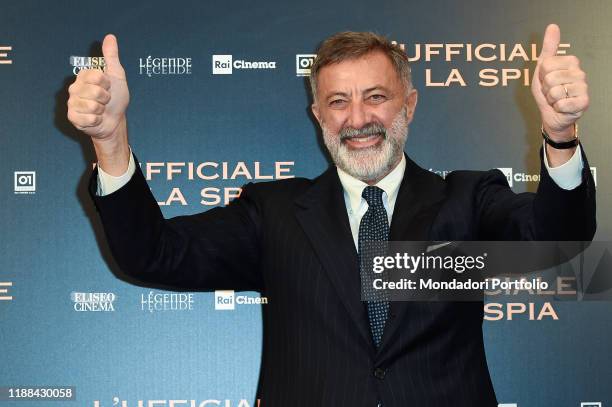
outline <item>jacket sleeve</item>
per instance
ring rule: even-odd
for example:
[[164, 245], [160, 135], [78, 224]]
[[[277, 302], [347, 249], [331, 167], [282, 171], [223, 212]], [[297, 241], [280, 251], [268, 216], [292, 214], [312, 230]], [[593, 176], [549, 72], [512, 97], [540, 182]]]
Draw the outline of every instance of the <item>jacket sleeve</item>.
[[227, 206], [214, 208], [198, 214], [165, 219], [138, 165], [136, 171], [128, 183], [118, 190], [106, 196], [97, 196], [97, 168], [90, 178], [89, 191], [101, 219], [106, 237], [114, 258], [124, 273], [146, 283], [158, 283], [179, 288], [203, 290], [227, 289], [260, 291], [262, 287], [259, 259], [258, 231], [260, 223], [260, 213], [255, 199], [254, 184], [249, 183], [243, 187], [241, 195]]
[[539, 186], [536, 193], [514, 193], [508, 185], [506, 178], [500, 170], [493, 170], [486, 172], [477, 188], [476, 203], [479, 220], [479, 234], [481, 240], [526, 240], [549, 241], [591, 241], [596, 231], [596, 209], [594, 181], [583, 148], [581, 149], [584, 165], [581, 185], [571, 190], [566, 190], [559, 187], [549, 175], [543, 161], [543, 148], [540, 152], [541, 169]]

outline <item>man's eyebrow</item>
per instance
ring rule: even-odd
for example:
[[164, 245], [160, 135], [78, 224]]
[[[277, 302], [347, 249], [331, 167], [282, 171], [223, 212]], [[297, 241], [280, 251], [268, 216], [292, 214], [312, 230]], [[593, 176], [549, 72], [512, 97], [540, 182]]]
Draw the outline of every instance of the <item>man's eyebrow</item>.
[[363, 91], [363, 93], [367, 93], [378, 90], [386, 92], [389, 92], [389, 89], [384, 86], [380, 85], [375, 85], [375, 86], [368, 88]]
[[338, 91], [333, 91], [333, 92], [327, 95], [325, 99], [328, 100], [333, 97], [336, 96], [349, 97], [350, 95], [349, 93]]
[[[388, 88], [384, 86], [380, 85], [375, 85], [364, 90], [363, 93], [367, 93], [378, 90], [381, 91], [386, 92], [390, 92]], [[333, 92], [327, 95], [325, 99], [328, 100], [333, 97], [336, 96], [349, 97], [350, 93], [339, 91], [333, 91]]]

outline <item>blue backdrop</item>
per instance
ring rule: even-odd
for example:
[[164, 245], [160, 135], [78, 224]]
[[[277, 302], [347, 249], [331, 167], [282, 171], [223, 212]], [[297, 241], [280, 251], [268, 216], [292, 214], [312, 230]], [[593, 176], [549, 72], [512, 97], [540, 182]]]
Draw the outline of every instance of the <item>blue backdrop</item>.
[[[441, 174], [454, 169], [510, 168], [514, 191], [536, 190], [537, 183], [522, 176], [539, 173], [537, 153], [540, 144], [538, 111], [525, 84], [533, 71], [532, 44], [539, 48], [546, 23], [560, 24], [565, 52], [579, 56], [590, 83], [591, 109], [580, 122], [582, 142], [598, 182], [598, 240], [609, 240], [612, 234], [609, 132], [612, 84], [608, 77], [612, 60], [612, 3], [602, 0], [576, 1], [386, 1], [377, 3], [351, 0], [294, 2], [237, 0], [221, 2], [185, 1], [174, 4], [157, 1], [61, 1], [45, 4], [33, 1], [5, 2], [0, 7], [0, 127], [1, 145], [0, 270], [0, 297], [0, 386], [75, 386], [76, 400], [58, 403], [66, 406], [105, 406], [170, 405], [170, 400], [195, 400], [195, 405], [253, 406], [261, 353], [260, 307], [240, 304], [234, 311], [214, 311], [213, 293], [195, 293], [185, 308], [148, 300], [168, 292], [158, 288], [140, 287], [119, 279], [86, 187], [95, 158], [89, 139], [73, 129], [66, 118], [67, 87], [84, 64], [94, 69], [99, 61], [73, 57], [99, 57], [101, 40], [108, 31], [116, 34], [131, 93], [128, 117], [131, 146], [141, 162], [152, 170], [150, 185], [166, 216], [196, 213], [222, 202], [244, 183], [274, 174], [276, 165], [287, 170], [283, 175], [315, 177], [329, 165], [309, 110], [307, 78], [297, 71], [323, 38], [340, 30], [373, 30], [401, 43], [413, 60], [413, 82], [421, 94], [405, 151], [419, 164]], [[558, 318], [538, 318], [542, 304], [534, 300], [524, 300], [526, 312], [502, 315], [486, 313], [485, 339], [489, 364], [499, 402], [530, 406], [577, 406], [589, 400], [612, 404], [611, 307], [608, 302], [552, 303]], [[275, 69], [234, 69], [231, 75], [213, 75], [212, 55], [232, 55], [233, 60], [274, 62]], [[204, 163], [204, 174], [215, 179], [190, 179], [185, 166], [169, 180], [168, 163]], [[172, 58], [190, 67], [176, 73], [151, 68]], [[4, 406], [58, 405], [57, 401], [0, 401]], [[482, 44], [481, 56], [496, 58], [484, 62], [466, 50]], [[446, 57], [444, 44], [458, 44], [459, 54]], [[507, 59], [517, 45], [529, 56]], [[80, 311], [88, 307], [103, 307], [105, 311]], [[518, 75], [504, 86], [501, 79]], [[426, 49], [440, 52], [426, 57]], [[88, 293], [107, 293], [95, 298]]]

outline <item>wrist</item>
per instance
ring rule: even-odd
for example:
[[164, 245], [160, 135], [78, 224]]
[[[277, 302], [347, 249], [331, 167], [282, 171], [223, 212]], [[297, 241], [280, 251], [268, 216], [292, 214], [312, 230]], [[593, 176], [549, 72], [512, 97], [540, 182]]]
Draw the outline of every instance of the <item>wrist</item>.
[[560, 129], [556, 129], [552, 128], [546, 124], [542, 124], [542, 132], [545, 133], [548, 138], [554, 142], [561, 143], [571, 141], [577, 138], [578, 133], [577, 122], [567, 127]]
[[129, 162], [130, 154], [130, 150], [128, 142], [126, 121], [124, 116], [115, 130], [110, 136], [103, 139], [92, 139], [98, 163], [99, 166], [107, 173], [114, 176], [118, 176], [124, 173], [127, 169]]
[[566, 150], [574, 150], [579, 143], [578, 136], [578, 128], [577, 123], [574, 122], [573, 127], [573, 134], [571, 139], [567, 140], [568, 139], [555, 140], [555, 138], [564, 137], [566, 137], [567, 130], [561, 131], [562, 132], [557, 131], [554, 138], [549, 135], [545, 128], [544, 123], [541, 128], [541, 134], [545, 142], [547, 150], [553, 149], [561, 151]]

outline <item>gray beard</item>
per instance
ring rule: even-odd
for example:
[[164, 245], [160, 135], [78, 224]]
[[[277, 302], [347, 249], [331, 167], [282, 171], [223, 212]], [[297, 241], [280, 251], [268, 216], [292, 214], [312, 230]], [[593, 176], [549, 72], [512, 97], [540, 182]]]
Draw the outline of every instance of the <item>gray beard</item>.
[[[379, 181], [392, 170], [394, 165], [401, 159], [408, 134], [408, 125], [406, 117], [406, 108], [404, 107], [394, 118], [389, 129], [386, 129], [379, 124], [375, 123], [368, 124], [361, 129], [344, 128], [337, 134], [333, 134], [322, 124], [324, 142], [336, 166], [352, 176], [365, 182]], [[347, 137], [358, 134], [377, 134], [382, 132], [383, 137], [382, 141], [375, 145], [357, 150], [349, 148], [342, 140]]]

